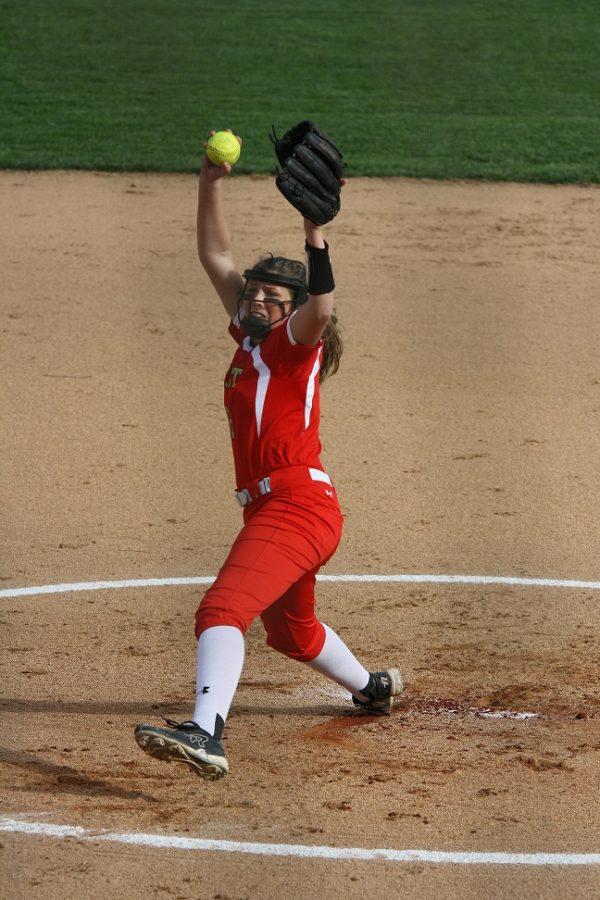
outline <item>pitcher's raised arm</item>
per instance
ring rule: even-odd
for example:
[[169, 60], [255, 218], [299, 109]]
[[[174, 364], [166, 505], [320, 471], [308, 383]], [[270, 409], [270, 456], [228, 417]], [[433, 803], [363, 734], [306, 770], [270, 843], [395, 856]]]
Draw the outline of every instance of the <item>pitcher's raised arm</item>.
[[199, 259], [231, 319], [236, 316], [238, 298], [244, 284], [242, 276], [236, 268], [233, 257], [231, 239], [225, 216], [222, 192], [222, 178], [230, 173], [231, 165], [227, 163], [220, 165], [213, 164], [205, 153], [201, 167], [198, 187], [197, 242]]

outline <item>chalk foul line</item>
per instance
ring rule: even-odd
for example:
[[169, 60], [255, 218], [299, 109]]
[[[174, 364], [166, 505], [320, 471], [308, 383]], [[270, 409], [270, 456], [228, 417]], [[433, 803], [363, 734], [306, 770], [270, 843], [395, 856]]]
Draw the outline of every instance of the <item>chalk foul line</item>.
[[[569, 579], [554, 579], [476, 575], [412, 574], [348, 574], [332, 575], [317, 575], [317, 581], [324, 582], [393, 583], [413, 583], [496, 585], [582, 589], [593, 590], [600, 590], [600, 581], [589, 581]], [[140, 588], [185, 585], [208, 585], [213, 583], [215, 578], [211, 576], [194, 577], [156, 578], [81, 582], [43, 585], [0, 590], [0, 599], [16, 597], [129, 588]]]
[[600, 853], [529, 853], [440, 851], [419, 849], [411, 850], [397, 850], [384, 848], [372, 849], [364, 848], [244, 842], [194, 838], [172, 835], [145, 833], [121, 833], [89, 830], [79, 826], [57, 825], [27, 821], [6, 817], [0, 817], [0, 831], [62, 839], [72, 838], [85, 841], [98, 841], [166, 849], [250, 854], [254, 855], [347, 860], [378, 860], [408, 863], [413, 862], [440, 864], [485, 865], [518, 865], [541, 866], [547, 865], [574, 866], [600, 865]]

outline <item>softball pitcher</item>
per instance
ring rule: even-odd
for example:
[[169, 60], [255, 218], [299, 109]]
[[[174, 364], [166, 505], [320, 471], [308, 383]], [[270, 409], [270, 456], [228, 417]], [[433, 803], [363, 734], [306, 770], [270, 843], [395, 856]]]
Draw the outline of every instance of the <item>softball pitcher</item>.
[[231, 171], [230, 164], [214, 165], [205, 154], [200, 171], [197, 228], [199, 258], [230, 318], [229, 331], [237, 347], [224, 379], [224, 401], [231, 434], [237, 488], [235, 495], [243, 510], [243, 526], [213, 584], [206, 592], [196, 612], [195, 631], [198, 642], [195, 709], [192, 720], [179, 723], [166, 719], [167, 728], [141, 724], [135, 728], [135, 740], [145, 752], [158, 759], [186, 763], [200, 778], [218, 779], [229, 771], [221, 736], [244, 664], [244, 634], [257, 615], [261, 617], [270, 647], [309, 666], [346, 688], [357, 706], [374, 713], [389, 713], [393, 697], [402, 691], [402, 678], [397, 668], [372, 673], [365, 669], [334, 631], [315, 617], [316, 572], [330, 559], [340, 541], [343, 520], [336, 491], [321, 462], [319, 387], [325, 377], [337, 371], [342, 348], [333, 308], [334, 282], [328, 247], [320, 227], [339, 212], [343, 169], [339, 149], [311, 122], [301, 122], [278, 140], [274, 134], [275, 150], [282, 167], [276, 182], [280, 192], [303, 214], [307, 268], [302, 262], [269, 255], [241, 274], [235, 266], [223, 207], [221, 179]]

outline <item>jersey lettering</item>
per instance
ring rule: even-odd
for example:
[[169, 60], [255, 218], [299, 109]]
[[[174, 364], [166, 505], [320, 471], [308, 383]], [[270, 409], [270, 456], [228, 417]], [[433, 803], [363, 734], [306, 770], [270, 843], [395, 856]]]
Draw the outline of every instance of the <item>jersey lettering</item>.
[[235, 433], [233, 423], [233, 419], [230, 411], [226, 406], [225, 409], [228, 421], [230, 432], [231, 439], [234, 440], [235, 438]]
[[232, 366], [229, 371], [225, 381], [225, 388], [234, 388], [238, 377], [242, 374], [243, 370], [242, 368]]

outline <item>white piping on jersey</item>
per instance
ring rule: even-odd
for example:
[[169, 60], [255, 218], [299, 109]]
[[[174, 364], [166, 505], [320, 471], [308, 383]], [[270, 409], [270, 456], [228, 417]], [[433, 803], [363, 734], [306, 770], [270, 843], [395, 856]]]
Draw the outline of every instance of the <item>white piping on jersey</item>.
[[297, 343], [293, 336], [291, 329], [291, 320], [296, 313], [295, 310], [288, 319], [286, 325], [288, 337], [292, 345], [296, 345]]
[[328, 474], [320, 470], [313, 468], [309, 468], [309, 473], [312, 480], [326, 483], [332, 485], [331, 479]]
[[305, 404], [305, 430], [308, 429], [312, 408], [315, 389], [315, 382], [316, 376], [319, 370], [321, 357], [321, 347], [317, 354], [317, 356], [309, 377], [307, 385]]
[[[246, 352], [251, 352], [252, 346], [250, 337], [246, 336], [243, 340], [240, 348]], [[241, 327], [240, 321], [238, 313], [232, 320], [232, 324], [240, 329]]]
[[258, 373], [258, 379], [255, 402], [255, 412], [257, 428], [257, 435], [260, 437], [262, 417], [268, 385], [270, 380], [271, 374], [270, 370], [263, 360], [260, 354], [260, 346], [256, 346], [251, 352], [253, 364]]

